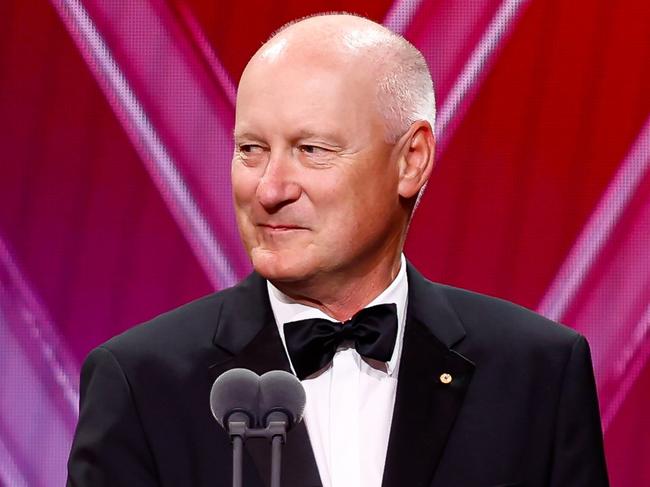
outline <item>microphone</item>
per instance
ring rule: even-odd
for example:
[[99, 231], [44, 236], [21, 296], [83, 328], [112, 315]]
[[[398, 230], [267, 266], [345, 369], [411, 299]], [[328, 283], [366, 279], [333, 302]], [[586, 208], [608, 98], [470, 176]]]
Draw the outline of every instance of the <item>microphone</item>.
[[276, 370], [265, 373], [260, 377], [255, 373], [246, 369], [231, 369], [218, 377], [213, 384], [210, 395], [210, 407], [213, 415], [217, 421], [230, 435], [233, 445], [233, 487], [242, 487], [243, 443], [247, 438], [265, 438], [271, 440], [271, 487], [280, 487], [281, 459], [281, 450], [288, 431], [302, 420], [306, 401], [306, 394], [299, 380], [293, 375], [284, 371]]
[[260, 393], [259, 394], [259, 406], [261, 426], [266, 427], [273, 421], [285, 422], [287, 431], [302, 420], [306, 401], [306, 396], [305, 391], [299, 380], [293, 375], [287, 372], [279, 370], [274, 370], [266, 373], [261, 376], [259, 382]]
[[233, 472], [232, 477], [233, 487], [243, 487], [243, 443], [249, 429], [257, 425], [259, 396], [259, 376], [250, 370], [238, 368], [226, 371], [215, 380], [210, 393], [210, 407], [213, 415], [217, 421], [230, 435], [233, 446]]
[[259, 376], [250, 370], [238, 368], [229, 370], [218, 377], [213, 384], [210, 395], [210, 407], [213, 415], [217, 421], [226, 431], [230, 432], [230, 424], [236, 422], [244, 422], [246, 427], [255, 427], [257, 423], [259, 397]]
[[260, 402], [259, 407], [261, 423], [269, 433], [272, 443], [271, 466], [271, 487], [280, 487], [281, 479], [281, 448], [286, 439], [286, 432], [302, 420], [306, 401], [306, 393], [299, 380], [293, 375], [285, 371], [273, 370], [262, 375], [259, 382], [260, 392], [259, 398]]

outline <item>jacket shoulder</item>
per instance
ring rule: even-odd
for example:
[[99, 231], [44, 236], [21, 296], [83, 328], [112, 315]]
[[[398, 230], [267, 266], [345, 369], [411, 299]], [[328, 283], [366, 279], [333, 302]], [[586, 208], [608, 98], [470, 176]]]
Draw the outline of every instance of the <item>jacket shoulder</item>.
[[149, 357], [189, 355], [195, 354], [202, 349], [210, 349], [219, 321], [223, 305], [236, 294], [241, 293], [240, 284], [202, 297], [159, 315], [150, 320], [135, 326], [112, 338], [99, 346], [112, 352], [121, 362], [125, 360], [145, 360]]
[[558, 323], [524, 307], [506, 300], [446, 285], [430, 283], [443, 294], [456, 314], [466, 331], [467, 337], [495, 344], [515, 345], [521, 347], [571, 347], [581, 336], [578, 332], [562, 324]]

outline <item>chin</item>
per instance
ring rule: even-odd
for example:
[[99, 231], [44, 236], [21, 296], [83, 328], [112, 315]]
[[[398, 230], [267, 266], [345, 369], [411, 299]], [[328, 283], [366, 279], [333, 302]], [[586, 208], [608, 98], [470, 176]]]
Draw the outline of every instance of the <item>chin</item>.
[[289, 282], [307, 280], [313, 273], [313, 267], [309, 263], [309, 259], [296, 257], [301, 253], [298, 251], [288, 251], [280, 252], [264, 250], [253, 250], [251, 253], [251, 259], [255, 271], [263, 277], [271, 281]]

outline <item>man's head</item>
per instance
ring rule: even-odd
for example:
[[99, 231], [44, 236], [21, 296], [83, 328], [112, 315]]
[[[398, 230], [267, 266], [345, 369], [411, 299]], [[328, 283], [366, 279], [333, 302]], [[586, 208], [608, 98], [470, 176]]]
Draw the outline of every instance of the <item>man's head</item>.
[[305, 282], [367, 275], [376, 266], [391, 265], [399, 259], [411, 211], [432, 169], [434, 144], [432, 130], [434, 111], [433, 89], [426, 64], [420, 53], [407, 42], [373, 21], [349, 15], [325, 15], [305, 19], [285, 27], [262, 47], [250, 61], [241, 78], [238, 94], [232, 174], [235, 205], [240, 233], [255, 268], [262, 275], [276, 282]]

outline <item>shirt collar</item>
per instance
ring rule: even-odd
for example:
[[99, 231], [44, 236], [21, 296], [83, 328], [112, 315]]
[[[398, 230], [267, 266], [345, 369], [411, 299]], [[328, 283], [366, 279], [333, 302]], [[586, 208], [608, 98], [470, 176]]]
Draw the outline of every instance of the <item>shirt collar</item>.
[[[401, 354], [407, 308], [408, 288], [408, 282], [406, 274], [406, 262], [403, 253], [400, 258], [400, 269], [397, 275], [390, 285], [371, 302], [366, 307], [382, 304], [394, 303], [397, 309], [398, 329], [395, 346], [390, 361], [386, 363], [387, 375], [396, 375]], [[271, 282], [267, 280], [267, 287], [271, 306], [282, 342], [286, 350], [286, 345], [284, 333], [284, 324], [290, 322], [306, 319], [319, 318], [336, 321], [319, 309], [296, 302], [276, 288]], [[293, 364], [290, 365], [293, 371]], [[287, 351], [290, 363], [290, 358]]]

